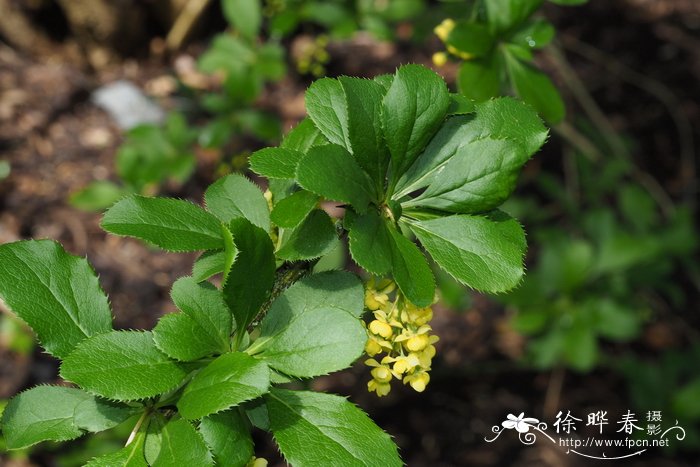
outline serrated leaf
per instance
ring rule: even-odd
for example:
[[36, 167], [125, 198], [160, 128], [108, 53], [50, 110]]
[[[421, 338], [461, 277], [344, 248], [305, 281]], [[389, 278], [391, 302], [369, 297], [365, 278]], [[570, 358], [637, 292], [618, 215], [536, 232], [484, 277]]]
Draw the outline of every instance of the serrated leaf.
[[304, 190], [300, 190], [278, 202], [271, 213], [271, 219], [273, 223], [282, 228], [293, 228], [299, 225], [317, 205], [319, 201], [319, 196]]
[[275, 254], [280, 258], [290, 261], [308, 260], [319, 257], [331, 251], [337, 246], [339, 242], [335, 228], [331, 219], [325, 211], [318, 209], [314, 209], [300, 225], [293, 229], [289, 230], [285, 230], [281, 233], [282, 243]]
[[139, 431], [131, 443], [118, 451], [95, 458], [88, 462], [84, 467], [147, 467], [144, 452], [144, 446], [145, 434]]
[[224, 301], [221, 291], [209, 283], [199, 283], [192, 277], [182, 277], [174, 283], [171, 292], [171, 296], [175, 305], [198, 325], [205, 332], [212, 344], [221, 350], [226, 350], [229, 345], [229, 338], [235, 326], [230, 311]]
[[328, 144], [329, 142], [313, 123], [313, 121], [308, 117], [304, 119], [285, 136], [279, 147], [283, 148], [305, 153], [312, 147], [319, 145]]
[[259, 33], [262, 20], [262, 12], [260, 0], [222, 0], [222, 6], [224, 14], [227, 21], [239, 31], [241, 35], [251, 40], [256, 38]]
[[196, 205], [187, 201], [168, 198], [151, 198], [134, 195], [118, 202], [106, 211], [101, 223], [102, 228], [111, 233], [139, 238], [169, 251], [193, 251], [211, 249], [221, 249], [223, 245], [220, 222], [215, 217]]
[[332, 464], [346, 466], [403, 466], [396, 447], [389, 436], [383, 431], [361, 410], [343, 398], [334, 395], [304, 391], [293, 391], [274, 388], [265, 398], [269, 413], [271, 430], [280, 450], [290, 464], [301, 467], [327, 465]]
[[66, 357], [61, 366], [61, 376], [90, 392], [113, 400], [136, 400], [156, 396], [174, 388], [187, 374], [186, 367], [171, 360], [156, 347], [151, 332], [125, 331], [113, 331], [92, 337], [80, 343], [71, 354]]
[[[222, 250], [207, 250], [198, 257], [193, 264], [192, 271], [192, 276], [195, 281], [200, 282], [204, 281], [217, 274], [223, 273], [225, 268], [227, 257], [226, 251]], [[236, 250], [233, 256], [235, 257]]]
[[424, 255], [414, 243], [405, 237], [393, 227], [389, 227], [388, 230], [392, 240], [391, 250], [392, 260], [392, 273], [401, 291], [410, 302], [420, 307], [426, 307], [433, 303], [435, 294], [435, 279]]
[[276, 266], [272, 243], [267, 232], [255, 226], [245, 219], [239, 217], [231, 222], [230, 229], [239, 252], [235, 261], [231, 267], [223, 287], [223, 293], [225, 302], [233, 314], [234, 319], [239, 330], [245, 330], [258, 312], [261, 306], [267, 299], [274, 283]]
[[219, 220], [225, 224], [236, 218], [245, 218], [255, 225], [267, 231], [270, 227], [269, 210], [267, 203], [259, 187], [242, 175], [236, 174], [230, 174], [218, 180], [207, 188], [205, 195], [205, 203], [208, 211], [215, 215]]
[[298, 281], [275, 300], [262, 322], [260, 336], [246, 351], [265, 361], [273, 368], [285, 374], [298, 377], [313, 377], [348, 367], [356, 359], [362, 354], [366, 340], [366, 332], [358, 319], [364, 309], [364, 291], [357, 277], [346, 272], [335, 271], [313, 275]]
[[457, 215], [413, 223], [409, 225], [424, 247], [437, 263], [460, 282], [477, 290], [496, 293], [505, 291], [517, 285], [523, 274], [523, 258], [526, 246], [525, 236], [521, 226], [513, 219], [502, 213], [497, 212], [490, 217]]
[[447, 87], [443, 79], [433, 71], [418, 65], [406, 65], [399, 68], [383, 100], [382, 119], [383, 132], [391, 155], [392, 181], [398, 180], [414, 161], [443, 123], [450, 101]]
[[384, 184], [389, 161], [389, 157], [381, 128], [381, 109], [383, 97], [386, 91], [380, 84], [374, 81], [360, 78], [338, 77], [346, 97], [348, 112], [348, 139], [351, 145], [350, 149], [356, 161], [374, 181], [377, 193], [381, 193], [384, 188]]
[[364, 269], [376, 275], [383, 275], [390, 271], [392, 266], [392, 239], [386, 226], [386, 222], [374, 211], [370, 211], [355, 220], [349, 233], [349, 247], [353, 260]]
[[307, 112], [314, 124], [330, 142], [350, 150], [351, 146], [349, 138], [348, 117], [348, 112], [346, 98], [341, 83], [335, 79], [323, 78], [314, 82], [306, 91], [305, 100]]
[[100, 287], [96, 275], [86, 260], [68, 254], [58, 243], [47, 240], [28, 240], [0, 245], [0, 299], [20, 318], [34, 330], [43, 347], [54, 356], [62, 358], [69, 354], [76, 345], [87, 337], [111, 330], [111, 312], [106, 296]]
[[38, 386], [14, 396], [5, 408], [2, 418], [3, 436], [8, 449], [16, 449], [25, 448], [46, 440], [63, 441], [78, 438], [84, 433], [74, 422], [74, 414], [77, 406], [92, 396], [83, 391], [73, 388], [54, 386]]
[[270, 384], [270, 371], [267, 364], [244, 353], [234, 352], [220, 356], [196, 374], [186, 387], [177, 405], [182, 416], [188, 419], [198, 419], [240, 404], [245, 401], [255, 398], [267, 392]]
[[213, 466], [214, 462], [210, 453], [204, 441], [201, 436], [187, 420], [181, 419], [169, 422], [162, 428], [161, 435], [161, 443], [160, 450], [151, 467], [170, 467], [178, 465], [202, 467]]
[[254, 445], [249, 428], [238, 410], [234, 409], [208, 416], [202, 419], [198, 429], [212, 453], [217, 464], [235, 467], [244, 467], [254, 454], [253, 447]]
[[331, 200], [349, 203], [359, 212], [364, 212], [376, 194], [371, 180], [348, 151], [341, 146], [333, 144], [323, 146], [313, 147], [308, 152], [299, 162], [296, 175], [297, 181], [303, 188]]
[[496, 55], [492, 55], [479, 59], [463, 61], [459, 68], [457, 82], [460, 93], [469, 98], [479, 101], [484, 101], [498, 95], [500, 88], [500, 83], [501, 65]]
[[252, 170], [259, 174], [269, 178], [288, 179], [293, 179], [295, 176], [297, 164], [304, 155], [304, 153], [299, 151], [280, 147], [272, 147], [259, 150], [252, 154], [249, 160]]
[[[474, 114], [450, 117], [406, 174], [399, 181], [394, 199], [398, 199], [433, 183], [445, 167], [463, 148], [485, 137], [498, 140], [503, 139], [510, 140], [521, 146], [525, 154], [532, 155], [540, 148], [546, 139], [548, 133], [541, 120], [530, 106], [511, 98], [498, 98], [476, 104]], [[466, 150], [460, 154], [467, 154]]]
[[565, 106], [560, 94], [548, 76], [527, 63], [525, 63], [507, 53], [505, 63], [514, 88], [518, 96], [531, 105], [550, 123], [558, 123], [565, 117]]
[[517, 178], [522, 167], [530, 157], [517, 142], [511, 140], [484, 138], [461, 147], [444, 167], [437, 172], [432, 182], [421, 195], [401, 205], [405, 208], [410, 207], [426, 208], [459, 213], [475, 213], [491, 211], [501, 205], [510, 195], [516, 186]]
[[159, 350], [171, 358], [179, 361], [190, 362], [208, 356], [222, 353], [228, 349], [212, 341], [206, 331], [187, 315], [183, 313], [171, 313], [161, 317], [152, 332], [154, 341]]
[[74, 414], [74, 424], [84, 430], [91, 432], [100, 432], [115, 427], [143, 409], [113, 402], [93, 396], [88, 398], [76, 406]]

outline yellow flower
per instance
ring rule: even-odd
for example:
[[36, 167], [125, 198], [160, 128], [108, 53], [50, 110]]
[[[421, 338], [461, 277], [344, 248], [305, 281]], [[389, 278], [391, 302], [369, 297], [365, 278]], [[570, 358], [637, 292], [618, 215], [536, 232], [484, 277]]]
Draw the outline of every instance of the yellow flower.
[[450, 33], [454, 28], [456, 24], [454, 20], [448, 18], [444, 20], [444, 21], [434, 28], [435, 33], [443, 42], [446, 41]]
[[433, 312], [431, 307], [420, 308], [415, 306], [411, 303], [407, 303], [404, 309], [405, 311], [404, 315], [406, 315], [401, 317], [406, 321], [414, 324], [418, 326], [422, 326], [426, 324], [432, 320], [433, 316]]
[[432, 60], [434, 64], [438, 67], [442, 67], [443, 66], [447, 63], [448, 59], [448, 55], [444, 52], [437, 52], [432, 55]]
[[376, 392], [377, 396], [380, 397], [386, 396], [391, 390], [391, 385], [387, 383], [379, 383], [374, 379], [369, 381], [367, 385], [369, 392]]
[[409, 383], [414, 390], [418, 392], [423, 392], [426, 388], [430, 380], [430, 377], [428, 373], [424, 371], [420, 371], [406, 376], [403, 380], [404, 384]]
[[377, 320], [373, 320], [368, 327], [369, 331], [386, 339], [389, 339], [393, 334], [393, 330], [391, 326], [387, 323], [383, 321]]
[[392, 368], [394, 375], [398, 378], [402, 374], [407, 372], [420, 365], [420, 360], [417, 355], [413, 354], [406, 355], [408, 356], [401, 355], [393, 359], [394, 361], [393, 368]]
[[419, 352], [426, 348], [429, 344], [429, 337], [425, 333], [420, 335], [416, 335], [408, 339], [404, 345], [409, 352]]

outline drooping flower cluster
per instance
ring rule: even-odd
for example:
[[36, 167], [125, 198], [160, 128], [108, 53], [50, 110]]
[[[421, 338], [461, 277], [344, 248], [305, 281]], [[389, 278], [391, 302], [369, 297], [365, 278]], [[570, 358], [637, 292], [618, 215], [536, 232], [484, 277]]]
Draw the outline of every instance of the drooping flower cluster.
[[[391, 383], [394, 378], [401, 380], [418, 392], [424, 391], [430, 379], [429, 372], [431, 368], [431, 363], [436, 351], [433, 344], [440, 339], [431, 333], [432, 329], [429, 323], [434, 315], [431, 307], [420, 308], [411, 303], [397, 290], [394, 282], [387, 279], [377, 282], [372, 278], [365, 285], [365, 307], [372, 312], [374, 319], [367, 324], [368, 338], [365, 351], [369, 358], [364, 363], [371, 367], [372, 378], [368, 383], [368, 390], [381, 397], [387, 395], [391, 389]], [[389, 298], [393, 292], [394, 300]]]

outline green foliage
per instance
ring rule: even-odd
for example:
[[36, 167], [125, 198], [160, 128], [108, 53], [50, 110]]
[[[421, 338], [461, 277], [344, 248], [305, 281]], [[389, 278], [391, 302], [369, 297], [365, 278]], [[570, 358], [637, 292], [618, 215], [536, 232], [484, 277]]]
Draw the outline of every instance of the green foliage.
[[[482, 0], [483, 8], [466, 20], [446, 20], [434, 30], [445, 44], [448, 54], [461, 61], [457, 82], [460, 93], [477, 101], [484, 101], [500, 95], [505, 89], [511, 89], [513, 93], [535, 108], [550, 123], [559, 123], [565, 117], [565, 106], [560, 94], [548, 76], [537, 69], [533, 61], [533, 52], [547, 46], [553, 39], [555, 30], [551, 23], [533, 16], [543, 4], [544, 0]], [[579, 5], [587, 0], [560, 0], [554, 2], [563, 5]], [[438, 54], [435, 59], [437, 65], [447, 60], [447, 54]]]
[[[399, 466], [403, 464], [389, 436], [375, 425], [362, 411], [341, 397], [304, 391], [292, 391], [274, 388], [265, 398], [270, 420], [270, 428], [287, 461], [294, 465], [321, 465], [332, 459], [340, 465], [374, 465]], [[309, 450], [309, 444], [315, 448]]]
[[[84, 341], [75, 348], [63, 361], [61, 368], [61, 377], [75, 383], [90, 392], [110, 399], [126, 401], [146, 398], [158, 395], [174, 388], [183, 379], [187, 372], [185, 367], [171, 360], [157, 348], [151, 332], [123, 331], [114, 331], [98, 335]], [[148, 374], [148, 378], [144, 378], [144, 374]]]
[[[446, 219], [452, 214], [485, 214], [499, 206], [513, 190], [519, 169], [544, 142], [547, 132], [532, 110], [514, 100], [500, 99], [477, 105], [470, 113], [448, 117], [449, 93], [441, 78], [429, 70], [412, 64], [399, 69], [387, 87], [371, 81], [322, 79], [308, 89], [307, 103], [312, 121], [330, 144], [313, 144], [300, 159], [297, 155], [296, 181], [305, 189], [325, 198], [348, 204], [344, 227], [349, 230], [350, 250], [359, 265], [376, 274], [392, 272], [407, 298], [421, 307], [432, 303], [434, 292], [432, 273], [416, 247], [404, 239], [402, 232], [407, 229], [418, 229], [422, 221], [429, 225], [441, 225], [440, 218], [450, 225], [462, 218]], [[491, 236], [486, 241], [497, 257], [495, 269], [502, 273], [484, 276], [467, 272], [469, 267], [450, 267], [445, 262], [452, 244], [425, 233], [418, 236], [438, 263], [466, 285], [488, 291], [504, 291], [514, 286], [522, 274], [524, 243], [519, 226], [513, 223], [510, 231], [487, 225], [483, 227]], [[263, 167], [261, 174], [270, 173], [260, 152], [252, 168]], [[364, 122], [365, 130], [352, 132], [353, 122]], [[488, 224], [495, 221], [484, 215], [478, 222]], [[267, 152], [272, 155], [269, 165], [282, 153]], [[362, 95], [362, 104], [348, 105]], [[502, 258], [511, 266], [507, 268], [499, 263]], [[478, 253], [473, 261], [485, 260]], [[421, 195], [413, 195], [429, 186]]]
[[[56, 242], [26, 241], [0, 245], [0, 298], [35, 330], [46, 349], [61, 359], [61, 377], [82, 389], [40, 386], [12, 398], [1, 421], [9, 448], [22, 448], [44, 440], [72, 440], [87, 431], [107, 430], [128, 419], [137, 419], [124, 449], [92, 459], [88, 465], [212, 465], [216, 462], [244, 467], [252, 457], [252, 425], [271, 431], [283, 455], [295, 465], [317, 465], [330, 459], [344, 465], [402, 465], [395, 444], [363, 412], [339, 396], [276, 388], [280, 385], [345, 369], [362, 355], [369, 336], [360, 318], [365, 310], [365, 288], [355, 275], [343, 271], [311, 272], [324, 254], [327, 269], [345, 231], [349, 231], [350, 250], [358, 264], [371, 272], [393, 275], [406, 299], [423, 308], [434, 301], [435, 283], [429, 262], [410, 236], [412, 231], [437, 263], [462, 283], [484, 290], [506, 290], [520, 280], [525, 243], [519, 223], [495, 210], [513, 190], [518, 170], [546, 139], [546, 132], [535, 112], [510, 98], [476, 105], [451, 97], [442, 78], [425, 68], [407, 64], [393, 76], [370, 80], [347, 78], [320, 80], [308, 90], [310, 119], [303, 121], [278, 147], [260, 151], [253, 156], [252, 167], [270, 178], [270, 191], [265, 193], [243, 175], [229, 175], [212, 184], [204, 194], [206, 209], [185, 200], [128, 195], [107, 210], [100, 225], [109, 232], [134, 237], [174, 252], [202, 251], [189, 276], [175, 281], [170, 295], [179, 312], [164, 315], [152, 331], [112, 331], [108, 301], [86, 261], [67, 254]], [[443, 191], [418, 193], [449, 164], [458, 164], [465, 175], [446, 179]], [[233, 1], [227, 6], [235, 21], [255, 22], [255, 3]], [[345, 218], [335, 220], [319, 207], [324, 200], [345, 202]], [[242, 41], [253, 37], [253, 27], [234, 39]]]
[[213, 216], [194, 204], [181, 200], [162, 198], [148, 198], [135, 195], [122, 200], [108, 210], [102, 220], [101, 225], [106, 231], [119, 235], [133, 236], [170, 251], [194, 251], [206, 249], [217, 249], [224, 246], [220, 222]]
[[0, 299], [33, 329], [46, 351], [59, 358], [65, 357], [82, 341], [88, 337], [109, 331], [111, 327], [111, 313], [107, 298], [98, 283], [96, 275], [85, 259], [73, 257], [65, 252], [59, 244], [47, 240], [7, 243], [0, 247]]

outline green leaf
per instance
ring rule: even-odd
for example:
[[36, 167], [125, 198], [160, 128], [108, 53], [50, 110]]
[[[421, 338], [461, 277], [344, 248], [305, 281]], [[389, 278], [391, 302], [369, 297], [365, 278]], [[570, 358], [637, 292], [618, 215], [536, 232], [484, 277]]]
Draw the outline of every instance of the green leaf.
[[226, 351], [229, 345], [229, 339], [234, 327], [231, 313], [224, 301], [221, 291], [209, 283], [198, 283], [193, 277], [184, 277], [177, 280], [173, 285], [171, 292], [171, 296], [175, 305], [197, 325], [207, 337], [210, 342], [210, 346]]
[[153, 338], [158, 349], [171, 358], [185, 362], [195, 361], [206, 356], [223, 353], [229, 349], [227, 345], [224, 349], [220, 343], [210, 341], [207, 332], [188, 316], [182, 313], [171, 313], [161, 317], [153, 330]]
[[354, 222], [349, 234], [349, 247], [353, 260], [364, 269], [376, 275], [383, 275], [390, 271], [392, 266], [392, 239], [385, 222], [376, 211], [369, 211], [368, 213], [358, 217]]
[[262, 322], [260, 336], [246, 351], [262, 359], [273, 368], [287, 375], [299, 377], [313, 377], [348, 367], [362, 354], [366, 340], [366, 333], [358, 318], [364, 310], [364, 290], [357, 277], [349, 273], [337, 271], [318, 274], [304, 278], [287, 289], [272, 305]]
[[389, 227], [389, 233], [392, 239], [392, 273], [398, 286], [409, 301], [420, 307], [426, 307], [433, 303], [435, 294], [435, 282], [434, 277], [425, 257], [415, 244], [405, 237], [393, 227]]
[[255, 39], [259, 33], [262, 20], [262, 14], [260, 0], [222, 0], [222, 7], [226, 20], [239, 31], [241, 35], [251, 40]]
[[585, 311], [596, 317], [594, 320], [596, 330], [599, 335], [613, 340], [622, 341], [626, 341], [638, 336], [643, 320], [642, 314], [637, 310], [619, 304], [609, 299], [603, 298], [599, 300], [595, 300], [589, 305]]
[[76, 345], [87, 337], [111, 330], [111, 313], [106, 296], [100, 287], [94, 272], [85, 259], [69, 255], [58, 243], [47, 240], [28, 240], [0, 245], [0, 298], [13, 312], [33, 329], [45, 350], [55, 356], [63, 359]]
[[340, 77], [340, 81], [346, 97], [348, 113], [348, 137], [351, 146], [349, 149], [358, 163], [374, 181], [378, 194], [383, 191], [389, 157], [381, 130], [381, 113], [382, 99], [386, 91], [381, 85], [374, 81], [360, 78]]
[[395, 182], [411, 165], [443, 123], [450, 101], [448, 89], [443, 79], [433, 71], [418, 65], [406, 65], [399, 68], [384, 98], [382, 113], [382, 124], [385, 138], [391, 155], [392, 181]]
[[511, 36], [510, 41], [516, 44], [533, 49], [540, 49], [548, 45], [553, 39], [556, 32], [554, 26], [544, 19], [539, 18], [528, 21]]
[[70, 355], [65, 358], [61, 366], [61, 377], [78, 385], [90, 392], [111, 399], [128, 401], [152, 397], [166, 392], [176, 387], [187, 374], [185, 367], [171, 360], [156, 347], [151, 332], [127, 331], [114, 331], [92, 337], [80, 343]]
[[480, 58], [488, 55], [494, 44], [494, 38], [487, 27], [480, 23], [464, 21], [458, 21], [447, 37], [446, 44], [455, 48], [460, 52], [461, 58], [466, 59]]
[[208, 416], [202, 419], [198, 429], [213, 454], [215, 462], [219, 465], [237, 466], [245, 466], [254, 454], [253, 448], [254, 444], [250, 431], [239, 411], [235, 409]]
[[84, 188], [72, 194], [69, 199], [71, 205], [79, 209], [87, 211], [99, 211], [107, 208], [116, 202], [129, 191], [109, 181], [94, 181]]
[[498, 98], [476, 104], [476, 114], [450, 117], [424, 151], [399, 182], [394, 199], [398, 199], [420, 189], [427, 187], [440, 177], [446, 165], [459, 153], [464, 154], [462, 148], [486, 137], [498, 140], [510, 140], [520, 145], [526, 154], [532, 155], [543, 145], [548, 133], [540, 119], [530, 106], [511, 98]]
[[196, 205], [187, 201], [168, 198], [151, 198], [134, 195], [119, 201], [106, 212], [101, 223], [102, 228], [114, 234], [135, 237], [149, 242], [166, 250], [173, 251], [191, 251], [211, 249], [221, 249], [223, 245], [220, 222], [215, 217]]
[[133, 441], [128, 445], [118, 451], [95, 458], [88, 462], [84, 467], [149, 467], [145, 460], [143, 443], [144, 439], [144, 434], [138, 433]]
[[351, 150], [351, 146], [349, 138], [348, 117], [348, 106], [342, 85], [339, 81], [329, 78], [322, 78], [314, 82], [307, 90], [305, 96], [307, 112], [314, 124], [327, 139], [332, 143]]
[[533, 14], [542, 4], [544, 0], [486, 0], [485, 3], [489, 25], [491, 29], [495, 34], [502, 33], [520, 24]]
[[458, 215], [411, 223], [410, 227], [425, 248], [439, 265], [456, 279], [462, 283], [480, 291], [493, 292], [503, 292], [517, 285], [523, 274], [523, 258], [526, 246], [525, 235], [518, 222], [502, 213], [496, 213], [490, 217]]
[[484, 58], [465, 61], [460, 65], [457, 80], [459, 92], [469, 98], [479, 101], [483, 101], [499, 95], [501, 68], [500, 63], [496, 56], [492, 55]]
[[114, 427], [125, 421], [133, 415], [144, 409], [142, 408], [132, 407], [122, 404], [116, 403], [93, 396], [90, 396], [77, 405], [74, 412], [74, 424], [84, 430], [91, 432], [100, 432]]
[[333, 144], [311, 148], [307, 154], [300, 161], [297, 167], [296, 181], [305, 189], [330, 200], [339, 201], [351, 204], [359, 212], [364, 212], [376, 194], [371, 180], [348, 151], [344, 147]]
[[276, 442], [288, 463], [298, 466], [312, 466], [333, 464], [347, 466], [403, 466], [396, 447], [389, 436], [383, 431], [361, 410], [341, 397], [334, 395], [304, 391], [293, 391], [274, 388], [265, 398], [269, 413], [271, 429]]
[[[223, 250], [207, 250], [198, 257], [193, 264], [192, 271], [192, 277], [197, 282], [202, 282], [217, 274], [223, 273], [225, 269], [227, 261], [227, 252]], [[234, 251], [232, 256], [235, 258], [237, 251], [234, 244]]]
[[318, 209], [314, 209], [300, 225], [291, 230], [285, 230], [281, 233], [282, 241], [279, 248], [276, 253], [278, 257], [290, 261], [307, 260], [317, 258], [333, 250], [339, 243], [338, 237], [333, 223], [331, 219], [325, 211]]
[[318, 196], [305, 190], [301, 190], [294, 193], [288, 197], [278, 202], [271, 213], [271, 219], [273, 223], [282, 228], [293, 228], [299, 225], [317, 205], [319, 201]]
[[3, 436], [8, 449], [16, 449], [25, 448], [46, 440], [63, 441], [78, 438], [84, 433], [74, 422], [75, 409], [84, 401], [92, 397], [78, 389], [55, 386], [38, 386], [21, 393], [12, 398], [4, 410], [2, 418]]
[[187, 420], [181, 419], [169, 422], [162, 428], [161, 435], [162, 439], [159, 453], [152, 464], [152, 467], [171, 467], [177, 465], [199, 467], [213, 466], [214, 462], [210, 453], [204, 441], [201, 436]]
[[230, 174], [210, 185], [205, 194], [206, 209], [216, 216], [225, 224], [236, 218], [245, 218], [255, 225], [267, 231], [270, 227], [269, 210], [267, 203], [259, 187], [242, 175]]
[[589, 371], [594, 367], [598, 356], [598, 348], [597, 339], [590, 329], [580, 326], [573, 326], [568, 331], [564, 337], [563, 348], [564, 357], [571, 367], [579, 371]]
[[259, 150], [252, 154], [249, 160], [252, 170], [259, 174], [269, 178], [292, 179], [295, 177], [296, 169], [298, 163], [305, 153], [295, 150], [279, 147], [277, 148], [271, 147]]
[[475, 213], [491, 211], [503, 203], [510, 195], [515, 188], [520, 170], [530, 157], [528, 153], [524, 152], [520, 144], [512, 140], [484, 138], [463, 146], [459, 149], [434, 179], [424, 192], [417, 197], [403, 204], [403, 208], [413, 207], [434, 209], [459, 213]]
[[565, 107], [560, 94], [548, 76], [532, 66], [517, 59], [509, 54], [506, 54], [506, 65], [514, 88], [518, 96], [531, 105], [550, 123], [558, 123], [565, 117]]
[[182, 416], [188, 419], [198, 419], [227, 409], [257, 397], [267, 392], [270, 384], [270, 370], [265, 363], [246, 354], [237, 352], [222, 355], [201, 370], [194, 377], [186, 387], [177, 405]]
[[286, 135], [279, 147], [300, 152], [303, 154], [307, 152], [311, 147], [330, 143], [316, 127], [311, 119], [307, 117], [303, 120]]
[[267, 232], [255, 226], [242, 217], [232, 221], [230, 227], [238, 250], [238, 254], [235, 261], [231, 267], [223, 287], [224, 300], [231, 311], [239, 330], [244, 331], [259, 311], [260, 307], [267, 299], [274, 283], [276, 266], [273, 245]]

